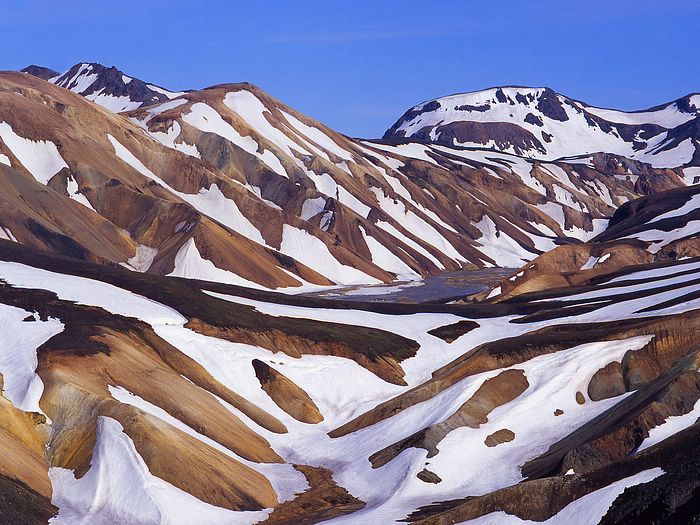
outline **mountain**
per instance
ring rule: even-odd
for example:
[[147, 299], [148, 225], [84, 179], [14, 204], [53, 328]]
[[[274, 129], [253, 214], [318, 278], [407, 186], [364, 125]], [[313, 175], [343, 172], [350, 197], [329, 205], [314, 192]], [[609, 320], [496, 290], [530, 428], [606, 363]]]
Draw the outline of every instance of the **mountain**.
[[57, 253], [105, 263], [125, 264], [137, 270], [268, 288], [304, 289], [315, 286], [385, 282], [398, 278], [414, 278], [448, 270], [494, 266], [517, 267], [561, 243], [579, 242], [599, 233], [617, 206], [644, 193], [686, 185], [682, 169], [661, 169], [612, 155], [600, 155], [571, 162], [541, 162], [506, 154], [413, 143], [397, 145], [348, 138], [293, 110], [250, 84], [228, 84], [182, 94], [176, 98], [118, 115], [60, 87], [25, 74], [1, 73], [0, 78], [0, 162], [7, 183], [0, 189], [8, 211], [1, 219], [8, 238]]
[[42, 79], [45, 80], [49, 80], [60, 76], [61, 74], [49, 68], [44, 67], [35, 65], [31, 65], [21, 70], [23, 72]]
[[22, 71], [55, 84], [79, 94], [100, 105], [115, 112], [125, 111], [178, 97], [183, 92], [174, 92], [125, 74], [114, 66], [107, 67], [97, 63], [79, 63], [62, 73], [57, 73], [47, 68], [36, 66], [29, 66]]
[[484, 147], [542, 160], [553, 160], [587, 155], [601, 152], [610, 153], [645, 162], [657, 167], [676, 167], [688, 165], [700, 166], [700, 94], [692, 94], [672, 102], [642, 111], [628, 112], [594, 107], [559, 94], [548, 88], [500, 87], [476, 92], [452, 95], [425, 102], [410, 109], [383, 135], [385, 139], [396, 140], [407, 139], [447, 146]]

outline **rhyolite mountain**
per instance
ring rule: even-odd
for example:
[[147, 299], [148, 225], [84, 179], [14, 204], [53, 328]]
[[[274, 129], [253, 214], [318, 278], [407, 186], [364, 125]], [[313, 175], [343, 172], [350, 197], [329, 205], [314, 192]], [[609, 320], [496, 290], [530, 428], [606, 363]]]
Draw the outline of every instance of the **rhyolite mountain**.
[[[418, 138], [399, 131], [379, 141], [349, 138], [294, 110], [251, 84], [226, 84], [199, 90], [114, 103], [136, 79], [95, 64], [78, 64], [67, 77], [37, 68], [0, 75], [0, 451], [0, 523], [171, 525], [415, 523], [425, 525], [696, 523], [700, 506], [700, 269], [698, 165], [693, 96], [643, 113], [607, 114], [592, 131], [578, 126], [579, 113], [551, 91], [508, 88], [460, 101], [455, 112], [482, 114], [484, 120], [445, 131], [433, 116], [443, 105], [403, 119], [407, 131], [424, 124], [435, 129]], [[340, 284], [369, 284], [487, 266], [519, 267], [480, 300], [417, 304], [352, 302], [288, 293]], [[526, 107], [553, 140], [513, 146], [515, 137], [530, 137], [503, 122], [525, 130]], [[630, 152], [622, 119], [646, 145]], [[588, 114], [604, 111], [571, 101]], [[559, 156], [567, 144], [581, 148]]]
[[[600, 233], [617, 206], [642, 195], [688, 184], [684, 167], [653, 168], [650, 164], [603, 152], [571, 161], [544, 162], [491, 150], [351, 139], [288, 107], [251, 84], [228, 84], [143, 102], [139, 108], [117, 115], [98, 106], [105, 101], [101, 85], [126, 76], [116, 70], [81, 62], [50, 83], [22, 74], [2, 73], [3, 103], [0, 109], [0, 153], [6, 160], [6, 189], [21, 184], [36, 186], [35, 196], [64, 203], [59, 214], [46, 211], [57, 206], [32, 201], [10, 205], [17, 191], [5, 197], [12, 210], [0, 225], [21, 243], [94, 261], [124, 264], [142, 271], [271, 288], [303, 289], [317, 285], [373, 283], [428, 275], [443, 271], [490, 266], [517, 267], [562, 243], [578, 243]], [[83, 94], [83, 99], [67, 92], [71, 89]]]

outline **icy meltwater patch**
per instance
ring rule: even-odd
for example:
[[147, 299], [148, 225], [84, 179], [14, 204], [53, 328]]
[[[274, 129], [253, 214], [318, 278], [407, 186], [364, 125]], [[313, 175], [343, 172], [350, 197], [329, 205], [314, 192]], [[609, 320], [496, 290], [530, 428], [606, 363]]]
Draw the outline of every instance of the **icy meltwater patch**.
[[63, 331], [64, 326], [59, 320], [52, 318], [46, 321], [41, 321], [35, 313], [33, 320], [28, 322], [22, 320], [33, 315], [24, 310], [0, 303], [0, 370], [3, 380], [3, 395], [16, 407], [21, 410], [42, 413], [39, 403], [44, 387], [42, 380], [36, 373], [38, 363], [36, 349], [52, 337]]
[[170, 324], [181, 325], [187, 322], [186, 318], [173, 309], [144, 297], [112, 285], [91, 279], [58, 273], [36, 268], [18, 263], [0, 261], [0, 277], [13, 287], [42, 289], [54, 292], [62, 300], [74, 301], [79, 304], [100, 307], [114, 314], [138, 318], [153, 325], [164, 324]]
[[47, 184], [50, 179], [63, 168], [67, 168], [68, 166], [60, 154], [55, 144], [49, 141], [35, 141], [21, 137], [15, 133], [10, 125], [5, 122], [0, 122], [0, 138], [20, 162], [34, 177], [38, 181], [43, 184]]
[[134, 525], [188, 525], [199, 523], [211, 525], [252, 524], [265, 518], [271, 510], [252, 512], [234, 512], [205, 503], [186, 492], [153, 475], [119, 422], [109, 417], [100, 416], [97, 421], [96, 439], [89, 471], [81, 478], [77, 480], [72, 471], [58, 467], [50, 467], [49, 474], [53, 489], [52, 503], [60, 508], [58, 516], [50, 521], [54, 525], [110, 525], [120, 523], [128, 523]]
[[460, 523], [459, 525], [588, 525], [597, 525], [604, 516], [617, 497], [624, 492], [626, 488], [652, 481], [666, 472], [659, 467], [642, 471], [632, 476], [625, 478], [575, 500], [549, 519], [541, 522], [520, 519], [516, 516], [508, 514], [502, 511], [494, 512], [478, 518]]

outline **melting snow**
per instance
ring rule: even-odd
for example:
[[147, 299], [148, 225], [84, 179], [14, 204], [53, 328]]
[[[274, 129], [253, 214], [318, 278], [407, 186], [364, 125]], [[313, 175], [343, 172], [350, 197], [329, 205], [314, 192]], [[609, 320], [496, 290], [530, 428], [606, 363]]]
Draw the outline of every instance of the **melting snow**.
[[3, 381], [2, 394], [19, 410], [43, 413], [39, 406], [39, 401], [43, 393], [44, 385], [36, 370], [38, 363], [36, 349], [55, 335], [63, 331], [64, 326], [59, 320], [52, 318], [42, 322], [35, 313], [31, 322], [26, 322], [22, 319], [33, 315], [27, 311], [0, 303], [0, 322], [3, 328], [0, 332], [0, 371]]

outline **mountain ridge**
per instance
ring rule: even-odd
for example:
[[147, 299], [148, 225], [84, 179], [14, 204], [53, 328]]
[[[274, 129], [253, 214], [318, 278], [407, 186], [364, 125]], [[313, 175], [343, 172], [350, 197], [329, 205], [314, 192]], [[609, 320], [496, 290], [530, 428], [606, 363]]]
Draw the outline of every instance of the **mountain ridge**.
[[[384, 134], [385, 139], [405, 139], [451, 146], [485, 147], [545, 160], [559, 159], [598, 152], [614, 153], [652, 163], [658, 167], [682, 165], [691, 162], [700, 135], [692, 130], [683, 131], [684, 149], [673, 151], [664, 142], [665, 136], [700, 117], [700, 95], [692, 94], [645, 110], [627, 111], [599, 108], [557, 93], [550, 88], [495, 87], [482, 90], [441, 97], [420, 103], [407, 110]], [[573, 142], [565, 137], [576, 137], [579, 142]]]

